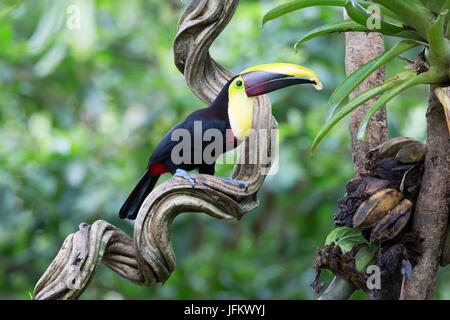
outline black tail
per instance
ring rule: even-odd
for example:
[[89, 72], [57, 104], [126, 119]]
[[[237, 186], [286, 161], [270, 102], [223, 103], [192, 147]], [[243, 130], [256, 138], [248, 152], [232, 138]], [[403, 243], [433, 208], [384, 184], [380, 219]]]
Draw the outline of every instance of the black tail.
[[131, 220], [136, 219], [139, 209], [147, 196], [152, 190], [159, 179], [159, 175], [155, 176], [150, 176], [147, 169], [127, 199], [122, 206], [119, 213], [119, 217], [122, 219], [127, 218]]

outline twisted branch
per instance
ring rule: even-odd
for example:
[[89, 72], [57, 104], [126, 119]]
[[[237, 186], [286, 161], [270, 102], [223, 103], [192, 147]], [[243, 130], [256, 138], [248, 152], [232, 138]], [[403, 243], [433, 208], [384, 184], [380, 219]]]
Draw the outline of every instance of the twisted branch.
[[174, 41], [173, 46], [175, 64], [180, 72], [184, 74], [187, 84], [193, 93], [208, 105], [213, 101], [223, 86], [234, 74], [216, 62], [210, 57], [209, 50], [210, 46], [216, 38], [222, 31], [231, 19], [238, 4], [238, 0], [193, 0], [182, 15], [178, 23], [178, 33]]
[[[194, 190], [186, 180], [175, 177], [161, 184], [150, 193], [140, 209], [135, 223], [134, 240], [121, 230], [103, 220], [97, 220], [91, 226], [85, 223], [80, 224], [79, 231], [67, 237], [58, 254], [36, 285], [34, 292], [34, 299], [77, 299], [92, 279], [98, 266], [102, 262], [117, 274], [131, 282], [141, 286], [151, 286], [157, 283], [166, 281], [175, 268], [175, 256], [170, 238], [170, 230], [173, 219], [182, 212], [202, 212], [218, 219], [240, 219], [244, 214], [258, 206], [257, 193], [262, 184], [275, 156], [272, 143], [274, 139], [272, 134], [277, 124], [271, 113], [271, 105], [266, 95], [256, 98], [253, 118], [254, 130], [250, 136], [241, 146], [232, 177], [248, 182], [248, 189], [245, 191], [235, 184], [213, 176], [199, 174], [193, 175], [197, 181]], [[174, 42], [175, 63], [180, 71], [184, 73], [188, 86], [199, 98], [208, 103], [213, 100], [221, 88], [233, 75], [210, 57], [208, 50], [214, 40], [230, 20], [238, 3], [238, 0], [194, 0], [186, 9], [179, 21], [177, 37]]]

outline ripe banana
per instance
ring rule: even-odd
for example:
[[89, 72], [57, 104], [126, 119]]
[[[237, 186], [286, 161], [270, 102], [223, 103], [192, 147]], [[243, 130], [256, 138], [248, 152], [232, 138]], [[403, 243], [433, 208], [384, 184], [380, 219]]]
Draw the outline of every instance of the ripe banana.
[[353, 217], [353, 228], [361, 228], [363, 229], [372, 227], [376, 224], [386, 215], [388, 211], [392, 209], [401, 201], [403, 196], [402, 193], [394, 189], [386, 188], [378, 192], [368, 199], [361, 204], [355, 213]]
[[382, 179], [380, 179], [369, 176], [365, 178], [365, 183], [366, 183], [364, 191], [368, 193], [369, 195], [373, 195], [380, 190], [385, 189], [390, 183], [390, 181]]
[[413, 205], [408, 199], [403, 199], [400, 203], [387, 213], [385, 217], [380, 220], [373, 229], [370, 236], [370, 243], [383, 242], [389, 240], [393, 238], [403, 230], [410, 218]]
[[418, 140], [408, 137], [397, 137], [387, 141], [380, 145], [379, 150], [379, 152], [382, 158], [393, 157], [395, 157], [398, 152], [399, 152], [401, 148], [409, 144], [419, 142]]
[[395, 157], [395, 159], [403, 163], [407, 164], [416, 162], [422, 159], [422, 157], [426, 154], [427, 150], [427, 149], [426, 145], [420, 142], [416, 142], [404, 146], [399, 150]]

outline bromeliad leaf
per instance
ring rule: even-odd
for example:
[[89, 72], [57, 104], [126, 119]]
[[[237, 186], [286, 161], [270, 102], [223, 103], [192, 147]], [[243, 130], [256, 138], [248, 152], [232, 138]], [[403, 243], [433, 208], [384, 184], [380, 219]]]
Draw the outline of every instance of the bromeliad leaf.
[[355, 244], [369, 244], [366, 239], [362, 235], [362, 230], [348, 227], [338, 227], [329, 233], [326, 239], [325, 245], [329, 245], [334, 241], [335, 245], [340, 247], [343, 253], [351, 251]]
[[448, 16], [449, 10], [446, 10], [444, 13], [440, 13], [436, 21], [432, 26], [427, 29], [427, 34], [429, 41], [429, 63], [437, 68], [446, 75], [444, 70], [448, 70], [450, 66], [450, 45], [449, 40], [445, 38], [444, 31], [444, 24], [446, 16]]
[[263, 20], [263, 25], [267, 22], [271, 20], [275, 19], [281, 16], [292, 12], [298, 10], [309, 7], [316, 6], [322, 6], [320, 5], [329, 6], [344, 6], [346, 1], [347, 0], [298, 0], [296, 1], [292, 1], [278, 6], [272, 9], [264, 15]]
[[361, 272], [365, 272], [368, 266], [374, 264], [376, 260], [375, 258], [378, 250], [378, 247], [374, 245], [370, 245], [368, 246], [364, 246], [360, 248], [355, 256], [355, 261], [356, 269]]
[[[301, 44], [316, 37], [321, 36], [327, 34], [339, 32], [379, 32], [379, 30], [372, 29], [372, 30], [351, 20], [341, 20], [324, 25], [317, 28], [309, 32], [298, 41], [294, 46], [296, 48]], [[422, 44], [427, 45], [423, 42], [420, 42], [421, 38], [417, 36], [414, 32], [405, 30], [400, 32], [392, 34], [387, 34], [397, 37], [416, 40], [418, 44], [416, 45]]]
[[430, 83], [429, 73], [422, 73], [422, 74], [409, 78], [405, 80], [401, 83], [390, 90], [386, 92], [381, 96], [376, 101], [367, 112], [360, 125], [357, 136], [360, 141], [366, 139], [366, 131], [367, 125], [372, 116], [379, 110], [388, 102], [393, 98], [400, 94], [403, 91], [417, 84], [426, 83]]
[[403, 40], [398, 43], [388, 51], [366, 63], [351, 74], [342, 82], [338, 86], [329, 98], [329, 103], [331, 111], [328, 119], [332, 117], [339, 107], [352, 91], [357, 87], [373, 72], [394, 58], [406, 51], [420, 45], [419, 42], [411, 40]]
[[[278, 6], [272, 9], [264, 15], [262, 25], [269, 21], [275, 19], [281, 16], [292, 12], [298, 10], [309, 7], [318, 6], [333, 6], [344, 7], [347, 1], [348, 0], [296, 0]], [[382, 6], [379, 6], [382, 14], [390, 17], [398, 20], [398, 15]], [[356, 1], [365, 8], [366, 8], [374, 3], [366, 1]]]
[[338, 21], [321, 26], [309, 32], [304, 36], [295, 44], [295, 48], [302, 43], [314, 38], [320, 36], [327, 34], [339, 32], [366, 31], [366, 32], [370, 31], [368, 28], [350, 20], [341, 20], [343, 21]]
[[[360, 5], [354, 0], [348, 0], [345, 6], [346, 11], [349, 17], [354, 21], [364, 26], [367, 26], [369, 20], [372, 16], [372, 14]], [[400, 32], [404, 30], [404, 28], [388, 22], [383, 19], [379, 19], [379, 23], [380, 23], [378, 32], [385, 34], [395, 33]]]
[[387, 8], [390, 10], [395, 11], [397, 15], [401, 17], [400, 21], [406, 25], [413, 27], [416, 31], [423, 39], [427, 39], [426, 31], [428, 27], [432, 25], [435, 18], [432, 12], [425, 7], [419, 0], [409, 0], [407, 1], [403, 0], [399, 1], [385, 0], [374, 0], [374, 2]]
[[450, 3], [446, 3], [447, 0], [435, 0], [431, 1], [426, 1], [425, 5], [430, 11], [434, 12], [438, 12], [442, 10], [444, 10], [450, 7]]
[[381, 84], [371, 88], [363, 92], [354, 98], [345, 105], [335, 114], [331, 118], [326, 121], [324, 125], [319, 132], [316, 137], [312, 144], [311, 151], [312, 153], [317, 147], [317, 146], [326, 134], [345, 116], [365, 102], [388, 90], [389, 90], [403, 83], [407, 79], [415, 76], [415, 71], [409, 71], [400, 74], [393, 78], [388, 80]]

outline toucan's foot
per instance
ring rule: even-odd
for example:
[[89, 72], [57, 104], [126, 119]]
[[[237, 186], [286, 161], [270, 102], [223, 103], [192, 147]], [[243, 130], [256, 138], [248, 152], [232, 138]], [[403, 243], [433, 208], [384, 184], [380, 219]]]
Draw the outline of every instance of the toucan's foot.
[[240, 180], [236, 180], [228, 177], [220, 177], [220, 178], [231, 182], [237, 184], [246, 191], [248, 190], [248, 184], [245, 182]]
[[182, 169], [177, 169], [174, 175], [174, 177], [179, 177], [183, 178], [187, 180], [191, 183], [193, 189], [196, 182], [197, 181], [184, 170]]

